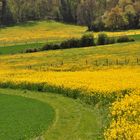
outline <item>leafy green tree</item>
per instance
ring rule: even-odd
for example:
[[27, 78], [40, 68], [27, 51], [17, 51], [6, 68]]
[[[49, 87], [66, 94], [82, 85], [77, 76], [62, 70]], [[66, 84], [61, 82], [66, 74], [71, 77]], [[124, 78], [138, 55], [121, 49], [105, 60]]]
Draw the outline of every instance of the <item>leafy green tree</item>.
[[140, 0], [0, 0], [1, 1], [0, 12], [0, 24], [6, 25], [7, 24], [14, 23], [18, 23], [25, 22], [30, 20], [49, 19], [60, 20], [64, 22], [76, 23], [81, 25], [85, 25], [87, 26], [89, 30], [97, 31], [109, 29], [107, 30], [116, 30], [125, 29], [140, 28]]
[[123, 29], [128, 25], [128, 21], [123, 12], [122, 9], [117, 6], [116, 7], [111, 9], [111, 11], [107, 12], [105, 16], [104, 15], [104, 20], [106, 27], [110, 29], [111, 30], [116, 30]]

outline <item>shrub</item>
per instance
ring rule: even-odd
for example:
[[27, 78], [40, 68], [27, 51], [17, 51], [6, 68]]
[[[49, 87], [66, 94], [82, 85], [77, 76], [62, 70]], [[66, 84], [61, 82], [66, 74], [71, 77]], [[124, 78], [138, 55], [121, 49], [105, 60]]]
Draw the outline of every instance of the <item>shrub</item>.
[[108, 40], [107, 44], [115, 44], [116, 43], [116, 39], [114, 38], [108, 38]]
[[35, 48], [31, 49], [31, 48], [27, 49], [26, 49], [25, 53], [29, 53], [38, 52], [39, 50]]
[[54, 50], [61, 49], [60, 45], [58, 44], [51, 44], [50, 46], [50, 50]]
[[92, 25], [91, 30], [97, 32], [105, 30], [105, 25], [101, 18], [100, 18], [96, 20], [92, 23]]
[[[31, 53], [40, 51], [49, 50], [65, 49], [70, 48], [75, 48], [84, 47], [93, 46], [95, 45], [95, 41], [94, 37], [92, 33], [88, 34], [86, 34], [81, 37], [81, 39], [77, 39], [73, 38], [62, 42], [63, 43], [57, 44], [47, 44], [41, 48], [37, 49], [36, 48], [34, 49], [28, 49], [24, 52], [27, 53]], [[112, 44], [116, 43], [116, 38], [106, 36], [108, 35], [104, 33], [100, 33], [98, 36], [97, 43], [97, 45], [101, 45]], [[127, 36], [122, 36], [117, 39], [118, 44], [119, 43], [126, 42], [136, 41], [135, 40], [130, 38]]]
[[103, 33], [100, 33], [98, 36], [97, 44], [100, 45], [104, 45], [109, 43], [109, 36], [108, 38], [107, 34]]
[[81, 41], [81, 47], [83, 47], [94, 46], [95, 45], [94, 38], [93, 34], [91, 32], [90, 34], [86, 34], [82, 36]]
[[78, 39], [72, 38], [72, 39], [64, 41], [60, 44], [60, 48], [64, 49], [67, 48], [76, 48], [80, 47], [80, 40]]
[[60, 49], [60, 45], [58, 44], [48, 44], [44, 46], [41, 48], [42, 51], [47, 50], [53, 50]]
[[43, 50], [47, 50], [51, 47], [49, 46], [51, 45], [47, 44], [41, 48], [42, 52]]
[[117, 40], [118, 43], [129, 42], [131, 42], [136, 41], [134, 39], [130, 38], [126, 35], [122, 36], [120, 36]]

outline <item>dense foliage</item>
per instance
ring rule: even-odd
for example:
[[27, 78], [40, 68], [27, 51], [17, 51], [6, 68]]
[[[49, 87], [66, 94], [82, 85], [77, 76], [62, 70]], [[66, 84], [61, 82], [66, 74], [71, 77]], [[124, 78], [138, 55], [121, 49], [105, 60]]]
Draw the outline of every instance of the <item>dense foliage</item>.
[[55, 20], [67, 22], [80, 24], [87, 25], [90, 31], [91, 30], [97, 31], [104, 30], [112, 30], [112, 31], [116, 30], [125, 29], [136, 28], [140, 28], [140, 1], [138, 0], [83, 0], [52, 0], [19, 0], [1, 0], [1, 8], [0, 6], [1, 12], [1, 24], [7, 24], [23, 22], [30, 20], [47, 19], [55, 19]]
[[56, 43], [50, 43], [45, 45], [41, 48], [32, 48], [34, 49], [30, 48], [25, 51], [27, 53], [39, 52], [37, 51], [52, 50], [65, 49], [76, 48], [87, 47], [94, 46], [95, 44], [94, 38], [93, 34], [87, 34], [83, 35], [80, 39], [73, 38], [63, 41], [60, 43], [54, 44]]
[[25, 53], [30, 53], [42, 51], [49, 50], [55, 50], [64, 49], [77, 48], [88, 47], [100, 45], [114, 44], [117, 43], [131, 42], [135, 41], [135, 39], [128, 37], [130, 36], [124, 35], [126, 36], [113, 37], [109, 37], [107, 34], [103, 33], [99, 33], [97, 40], [96, 42], [95, 39], [92, 33], [90, 33], [88, 34], [83, 35], [80, 39], [73, 38], [63, 41], [62, 42], [58, 44], [57, 42], [57, 44], [51, 43], [45, 45], [41, 48], [30, 48], [26, 49]]

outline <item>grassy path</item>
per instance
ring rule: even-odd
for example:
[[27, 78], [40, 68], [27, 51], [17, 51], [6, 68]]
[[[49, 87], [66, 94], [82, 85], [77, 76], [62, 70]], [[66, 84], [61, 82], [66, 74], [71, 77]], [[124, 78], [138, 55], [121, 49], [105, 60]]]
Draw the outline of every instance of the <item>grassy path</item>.
[[99, 134], [101, 130], [102, 125], [101, 124], [101, 116], [100, 116], [97, 108], [92, 109], [88, 106], [84, 105], [77, 101], [63, 96], [49, 93], [43, 93], [27, 91], [19, 90], [4, 89], [0, 89], [0, 93], [13, 95], [17, 95], [26, 97], [39, 100], [47, 103], [53, 107], [55, 111], [55, 120], [53, 124], [48, 130], [46, 133], [45, 132], [41, 138], [40, 136], [41, 139], [50, 140], [97, 140], [102, 139], [100, 135]]

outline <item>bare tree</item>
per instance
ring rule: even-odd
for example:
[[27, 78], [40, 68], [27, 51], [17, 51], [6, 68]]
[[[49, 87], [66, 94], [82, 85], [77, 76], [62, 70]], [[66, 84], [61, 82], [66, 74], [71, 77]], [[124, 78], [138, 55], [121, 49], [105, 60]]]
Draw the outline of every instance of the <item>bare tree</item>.
[[98, 12], [97, 7], [97, 1], [95, 0], [86, 0], [84, 1], [80, 4], [79, 5], [77, 13], [78, 21], [78, 23], [82, 24], [87, 25], [89, 30], [92, 28], [92, 22], [96, 19], [97, 15], [97, 10]]

